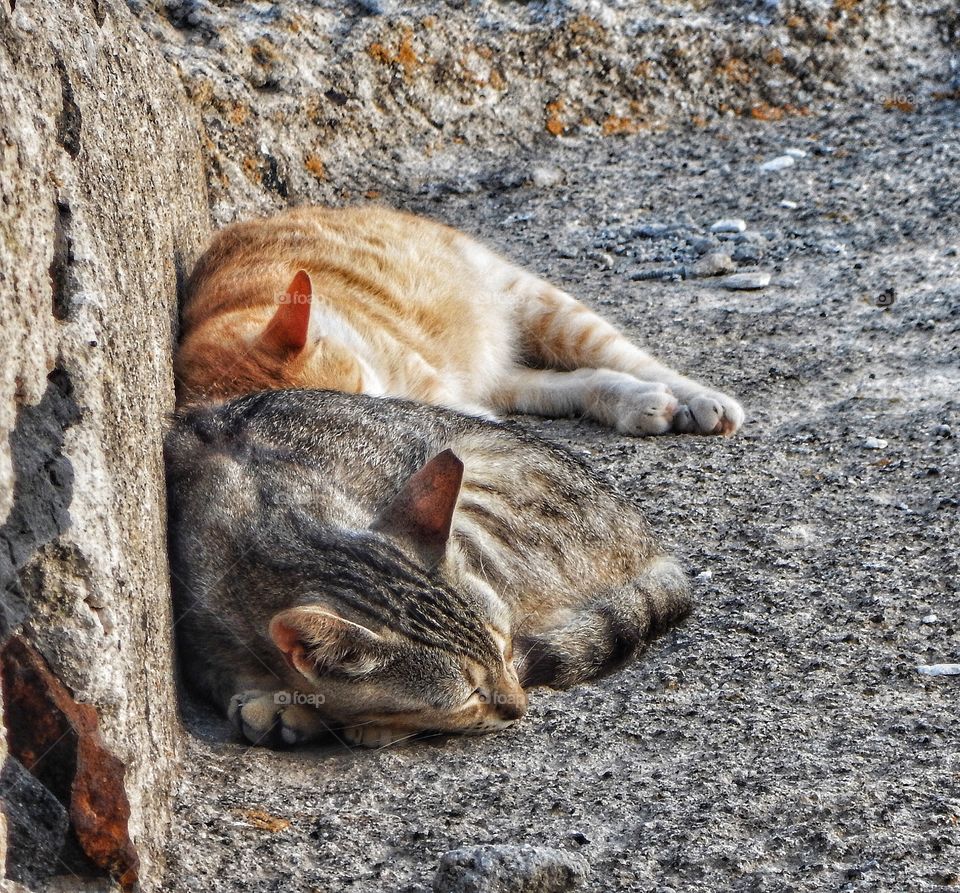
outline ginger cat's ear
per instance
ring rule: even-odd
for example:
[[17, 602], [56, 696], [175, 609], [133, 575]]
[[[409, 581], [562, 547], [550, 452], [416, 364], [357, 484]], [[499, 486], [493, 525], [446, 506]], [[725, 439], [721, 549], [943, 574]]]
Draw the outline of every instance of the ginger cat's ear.
[[398, 494], [371, 525], [372, 529], [407, 539], [429, 565], [436, 564], [443, 556], [450, 533], [454, 513], [462, 481], [464, 464], [451, 450], [447, 449], [430, 460], [418, 471], [410, 477]]
[[380, 636], [363, 626], [347, 620], [327, 608], [305, 606], [288, 609], [277, 614], [271, 620], [269, 631], [272, 639], [290, 666], [307, 677], [321, 673], [337, 672], [353, 676], [360, 676], [370, 673], [383, 663], [385, 644]]
[[261, 341], [272, 350], [279, 353], [285, 353], [302, 350], [308, 341], [312, 299], [312, 285], [308, 272], [300, 269], [294, 277], [280, 301], [278, 308], [261, 337]]

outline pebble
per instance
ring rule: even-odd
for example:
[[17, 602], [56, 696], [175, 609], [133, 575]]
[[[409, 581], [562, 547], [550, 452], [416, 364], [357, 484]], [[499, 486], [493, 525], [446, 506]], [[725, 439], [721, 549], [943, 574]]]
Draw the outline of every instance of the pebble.
[[797, 148], [789, 148], [785, 150], [784, 154], [795, 159], [800, 159], [805, 158], [807, 154], [804, 150]]
[[699, 278], [717, 276], [732, 272], [734, 268], [734, 264], [730, 256], [723, 252], [716, 251], [705, 255], [696, 261], [687, 271], [689, 278]]
[[563, 171], [555, 167], [540, 166], [533, 169], [531, 173], [531, 180], [534, 186], [538, 188], [550, 188], [560, 184], [564, 178]]
[[794, 201], [785, 199], [780, 202], [780, 206], [783, 208], [792, 210], [798, 208], [798, 203]]
[[739, 263], [753, 265], [759, 263], [763, 256], [763, 248], [758, 244], [751, 242], [745, 242], [737, 245], [732, 254], [732, 259]]
[[936, 624], [939, 620], [938, 614], [931, 613], [921, 618], [921, 623], [928, 625]]
[[747, 227], [746, 223], [743, 219], [733, 218], [725, 218], [716, 221], [710, 228], [711, 232], [716, 233], [739, 233], [745, 231]]
[[873, 450], [880, 450], [884, 449], [888, 446], [888, 442], [884, 439], [872, 436], [868, 436], [863, 443], [863, 448]]
[[951, 664], [945, 664], [923, 665], [917, 666], [917, 670], [920, 674], [930, 676], [949, 676], [960, 675], [960, 664], [955, 663]]
[[765, 288], [770, 284], [771, 278], [771, 274], [764, 272], [745, 272], [736, 274], [726, 277], [718, 282], [718, 286], [732, 290], [757, 290]]
[[638, 225], [634, 231], [635, 235], [644, 238], [658, 238], [676, 233], [682, 228], [675, 224], [653, 223]]
[[466, 847], [445, 853], [441, 858], [433, 883], [434, 893], [535, 893], [558, 893], [575, 890], [585, 882], [589, 874], [589, 865], [583, 857], [571, 852], [543, 847], [498, 844]]
[[760, 170], [766, 172], [773, 172], [780, 171], [793, 166], [796, 160], [790, 155], [782, 155], [762, 163], [759, 167]]
[[683, 266], [652, 270], [641, 270], [633, 272], [629, 275], [629, 279], [633, 281], [660, 280], [679, 280], [685, 278], [686, 270]]
[[935, 435], [940, 437], [949, 438], [952, 436], [952, 431], [949, 425], [945, 424], [939, 424], [934, 431]]
[[693, 238], [689, 243], [692, 250], [698, 255], [702, 255], [714, 250], [717, 246], [716, 240], [708, 237]]

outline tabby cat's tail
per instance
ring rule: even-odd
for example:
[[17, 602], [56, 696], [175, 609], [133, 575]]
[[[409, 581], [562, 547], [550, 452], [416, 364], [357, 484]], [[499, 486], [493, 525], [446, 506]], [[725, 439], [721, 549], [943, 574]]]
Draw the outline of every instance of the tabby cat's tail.
[[690, 609], [689, 581], [680, 566], [671, 557], [661, 556], [656, 558], [638, 579], [627, 585], [604, 593], [571, 614], [567, 613], [555, 626], [520, 636], [514, 646], [519, 656], [518, 671], [522, 685], [526, 688], [540, 686], [563, 689], [613, 672], [638, 653], [648, 641], [685, 615]]

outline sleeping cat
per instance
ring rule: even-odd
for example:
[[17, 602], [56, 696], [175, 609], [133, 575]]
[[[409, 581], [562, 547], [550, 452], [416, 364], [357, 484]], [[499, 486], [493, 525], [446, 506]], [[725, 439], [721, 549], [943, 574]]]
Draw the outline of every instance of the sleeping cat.
[[183, 340], [175, 361], [180, 401], [191, 402], [224, 398], [265, 389], [302, 386], [408, 398], [483, 416], [515, 412], [555, 416], [584, 414], [629, 436], [673, 432], [732, 434], [743, 423], [743, 412], [736, 400], [685, 377], [651, 357], [573, 297], [511, 263], [460, 232], [431, 221], [377, 206], [340, 209], [296, 208], [267, 219], [237, 224], [219, 232], [192, 275], [183, 312]]
[[172, 560], [180, 653], [187, 680], [219, 704], [249, 741], [268, 744], [305, 742], [336, 729], [348, 742], [376, 747], [425, 730], [477, 733], [505, 728], [525, 714], [527, 687], [563, 688], [607, 674], [633, 656], [651, 636], [681, 616], [688, 607], [687, 579], [677, 564], [657, 544], [636, 507], [576, 457], [517, 428], [418, 403], [305, 389], [256, 393], [220, 406], [182, 408], [166, 441]]

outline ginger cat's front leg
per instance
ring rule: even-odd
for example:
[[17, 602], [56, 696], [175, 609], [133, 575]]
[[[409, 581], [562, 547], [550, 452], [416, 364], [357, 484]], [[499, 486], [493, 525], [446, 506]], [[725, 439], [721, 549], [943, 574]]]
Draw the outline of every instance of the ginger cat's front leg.
[[[510, 285], [524, 348], [532, 360], [568, 375], [591, 372], [595, 377], [584, 375], [575, 381], [581, 386], [579, 410], [628, 434], [657, 434], [672, 430], [679, 433], [732, 434], [742, 426], [744, 411], [736, 399], [682, 375], [630, 342], [617, 329], [569, 295], [535, 276], [522, 272]], [[519, 367], [506, 388], [503, 403], [529, 407], [521, 411], [554, 414], [548, 406], [570, 401], [568, 411], [576, 410], [574, 380], [524, 375], [528, 370]], [[648, 389], [646, 397], [641, 389], [631, 388], [610, 378], [613, 373], [625, 374]], [[665, 386], [676, 399], [672, 404], [665, 396], [654, 397], [648, 392], [651, 385]], [[524, 384], [532, 390], [524, 396]]]
[[624, 434], [633, 436], [662, 434], [671, 431], [680, 403], [663, 383], [642, 381], [624, 373], [606, 369], [580, 369], [570, 372], [517, 368], [496, 394], [497, 409], [552, 417], [583, 414]]

